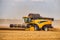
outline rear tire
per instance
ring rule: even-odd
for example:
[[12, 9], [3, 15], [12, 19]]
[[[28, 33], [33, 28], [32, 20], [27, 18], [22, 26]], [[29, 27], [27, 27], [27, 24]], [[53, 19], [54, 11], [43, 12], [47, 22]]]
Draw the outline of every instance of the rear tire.
[[44, 27], [44, 31], [48, 31], [48, 27]]
[[48, 27], [50, 26], [46, 25], [42, 28], [44, 31], [49, 31], [49, 28]]

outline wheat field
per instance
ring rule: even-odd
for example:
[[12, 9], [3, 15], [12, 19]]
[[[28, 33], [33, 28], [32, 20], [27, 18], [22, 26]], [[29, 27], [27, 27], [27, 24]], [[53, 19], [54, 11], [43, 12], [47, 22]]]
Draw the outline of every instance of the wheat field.
[[[15, 30], [0, 30], [0, 40], [60, 40], [60, 21], [54, 21], [53, 26], [57, 29], [55, 29], [52, 31], [27, 31]], [[2, 26], [1, 24], [3, 24], [3, 21], [1, 21], [0, 25], [1, 28], [3, 26], [5, 28], [6, 27], [7, 29], [7, 26], [3, 25]], [[6, 23], [6, 24], [11, 23], [8, 21], [8, 23]], [[4, 24], [5, 24], [5, 22], [4, 20]], [[10, 27], [8, 27], [8, 28], [9, 28]]]
[[26, 31], [14, 30], [0, 30], [0, 40], [60, 40], [60, 31]]

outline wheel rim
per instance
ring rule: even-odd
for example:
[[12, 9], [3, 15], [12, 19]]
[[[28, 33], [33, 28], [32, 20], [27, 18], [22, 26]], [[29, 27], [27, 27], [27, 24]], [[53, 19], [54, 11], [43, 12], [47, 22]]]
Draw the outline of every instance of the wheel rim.
[[37, 27], [35, 27], [35, 30], [37, 30]]

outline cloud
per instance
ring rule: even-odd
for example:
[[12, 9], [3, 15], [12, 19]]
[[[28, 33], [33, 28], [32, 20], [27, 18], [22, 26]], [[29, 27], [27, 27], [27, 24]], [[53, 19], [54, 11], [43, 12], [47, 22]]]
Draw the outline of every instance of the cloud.
[[24, 2], [26, 0], [15, 0], [13, 1], [20, 2]]
[[43, 2], [45, 0], [30, 0], [33, 1], [38, 1]]

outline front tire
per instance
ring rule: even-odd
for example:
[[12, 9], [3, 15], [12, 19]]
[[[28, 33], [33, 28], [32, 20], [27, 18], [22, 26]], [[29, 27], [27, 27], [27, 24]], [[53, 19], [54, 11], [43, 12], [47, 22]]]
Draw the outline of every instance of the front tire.
[[26, 30], [27, 29], [30, 31], [37, 31], [39, 29], [37, 25], [27, 25], [27, 26]]
[[34, 25], [34, 30], [37, 31], [39, 30], [39, 27], [36, 25]]

